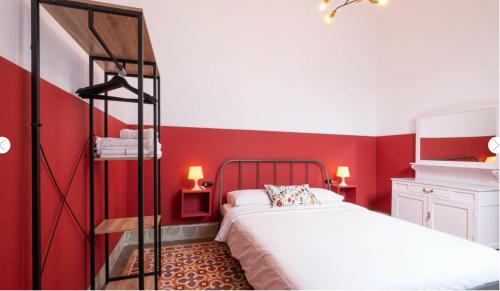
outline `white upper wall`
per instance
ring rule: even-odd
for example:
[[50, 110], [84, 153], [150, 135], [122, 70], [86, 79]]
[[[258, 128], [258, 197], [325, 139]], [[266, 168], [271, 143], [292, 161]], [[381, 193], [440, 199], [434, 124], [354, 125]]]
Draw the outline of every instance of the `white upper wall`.
[[375, 135], [376, 70], [375, 29], [373, 24], [378, 8], [367, 3], [360, 4], [357, 8], [347, 8], [338, 14], [335, 25], [327, 26], [322, 23], [323, 16], [318, 10], [318, 1], [290, 0], [222, 0], [200, 1], [173, 0], [167, 1], [149, 0], [145, 1], [126, 1], [130, 6], [140, 2], [144, 9], [162, 79], [162, 95], [166, 100], [163, 109], [163, 120], [167, 125], [201, 127], [248, 129], [366, 135]]
[[[380, 9], [365, 2], [340, 10], [331, 26], [322, 25], [322, 14], [317, 11], [318, 1], [290, 0], [216, 0], [195, 2], [183, 0], [101, 0], [109, 2], [144, 8], [148, 26], [162, 77], [162, 121], [164, 125], [328, 133], [362, 135], [382, 135], [414, 132], [415, 118], [435, 111], [498, 103], [498, 0], [441, 0], [423, 4], [421, 0], [392, 1], [388, 7]], [[87, 55], [42, 8], [42, 77], [70, 92], [87, 85]], [[30, 0], [1, 0], [0, 5], [0, 55], [30, 70]], [[127, 123], [136, 124], [136, 105], [112, 102], [110, 113]], [[96, 68], [96, 82], [102, 81], [102, 71]], [[150, 116], [146, 116], [146, 123], [151, 123]], [[146, 90], [151, 91], [147, 82]]]
[[499, 90], [499, 5], [498, 0], [441, 0], [435, 1], [405, 0], [391, 2], [389, 7], [382, 13], [377, 14], [378, 39], [377, 56], [377, 135], [385, 135], [415, 132], [415, 118], [438, 111], [463, 110], [469, 108], [498, 104]]

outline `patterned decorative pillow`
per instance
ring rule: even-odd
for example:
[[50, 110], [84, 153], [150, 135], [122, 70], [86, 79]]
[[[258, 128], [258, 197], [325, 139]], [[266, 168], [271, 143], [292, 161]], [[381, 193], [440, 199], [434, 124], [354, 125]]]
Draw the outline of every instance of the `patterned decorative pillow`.
[[317, 204], [319, 202], [311, 191], [308, 184], [303, 185], [286, 186], [264, 185], [274, 207], [281, 207], [292, 206]]

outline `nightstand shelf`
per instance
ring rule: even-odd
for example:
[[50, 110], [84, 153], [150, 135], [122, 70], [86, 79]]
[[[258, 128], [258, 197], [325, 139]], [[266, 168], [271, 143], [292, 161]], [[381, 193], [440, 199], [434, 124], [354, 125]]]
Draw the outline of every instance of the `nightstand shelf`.
[[347, 202], [353, 203], [357, 203], [357, 186], [353, 185], [349, 185], [343, 186], [335, 183], [331, 185], [332, 191], [344, 196], [344, 201]]
[[187, 210], [189, 211], [184, 211], [182, 216], [183, 218], [198, 217], [210, 216], [210, 213], [208, 211], [204, 211], [200, 210], [199, 211], [195, 210]]
[[204, 217], [211, 215], [211, 191], [207, 189], [201, 190], [182, 189], [181, 194], [181, 218]]

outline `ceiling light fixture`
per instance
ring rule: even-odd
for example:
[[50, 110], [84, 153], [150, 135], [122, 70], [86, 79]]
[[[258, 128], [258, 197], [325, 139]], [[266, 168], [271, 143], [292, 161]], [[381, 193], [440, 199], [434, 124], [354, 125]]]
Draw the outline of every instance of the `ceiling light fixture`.
[[[364, 0], [346, 0], [344, 3], [338, 6], [334, 9], [327, 15], [324, 17], [324, 21], [327, 25], [328, 24], [332, 23], [334, 17], [335, 17], [337, 10], [351, 4], [356, 3], [362, 2]], [[386, 6], [389, 2], [389, 0], [369, 0], [370, 3], [375, 4], [380, 7], [382, 7]], [[321, 12], [325, 11], [330, 1], [331, 0], [322, 0], [321, 4], [320, 4], [319, 9]]]

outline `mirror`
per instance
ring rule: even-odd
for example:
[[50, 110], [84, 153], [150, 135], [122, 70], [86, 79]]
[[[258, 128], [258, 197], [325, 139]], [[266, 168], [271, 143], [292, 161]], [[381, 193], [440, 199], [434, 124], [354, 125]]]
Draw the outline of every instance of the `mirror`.
[[496, 163], [496, 156], [488, 150], [488, 143], [491, 138], [497, 135], [497, 107], [492, 107], [483, 109], [452, 113], [421, 118], [417, 120], [417, 159], [429, 161], [462, 162]]

